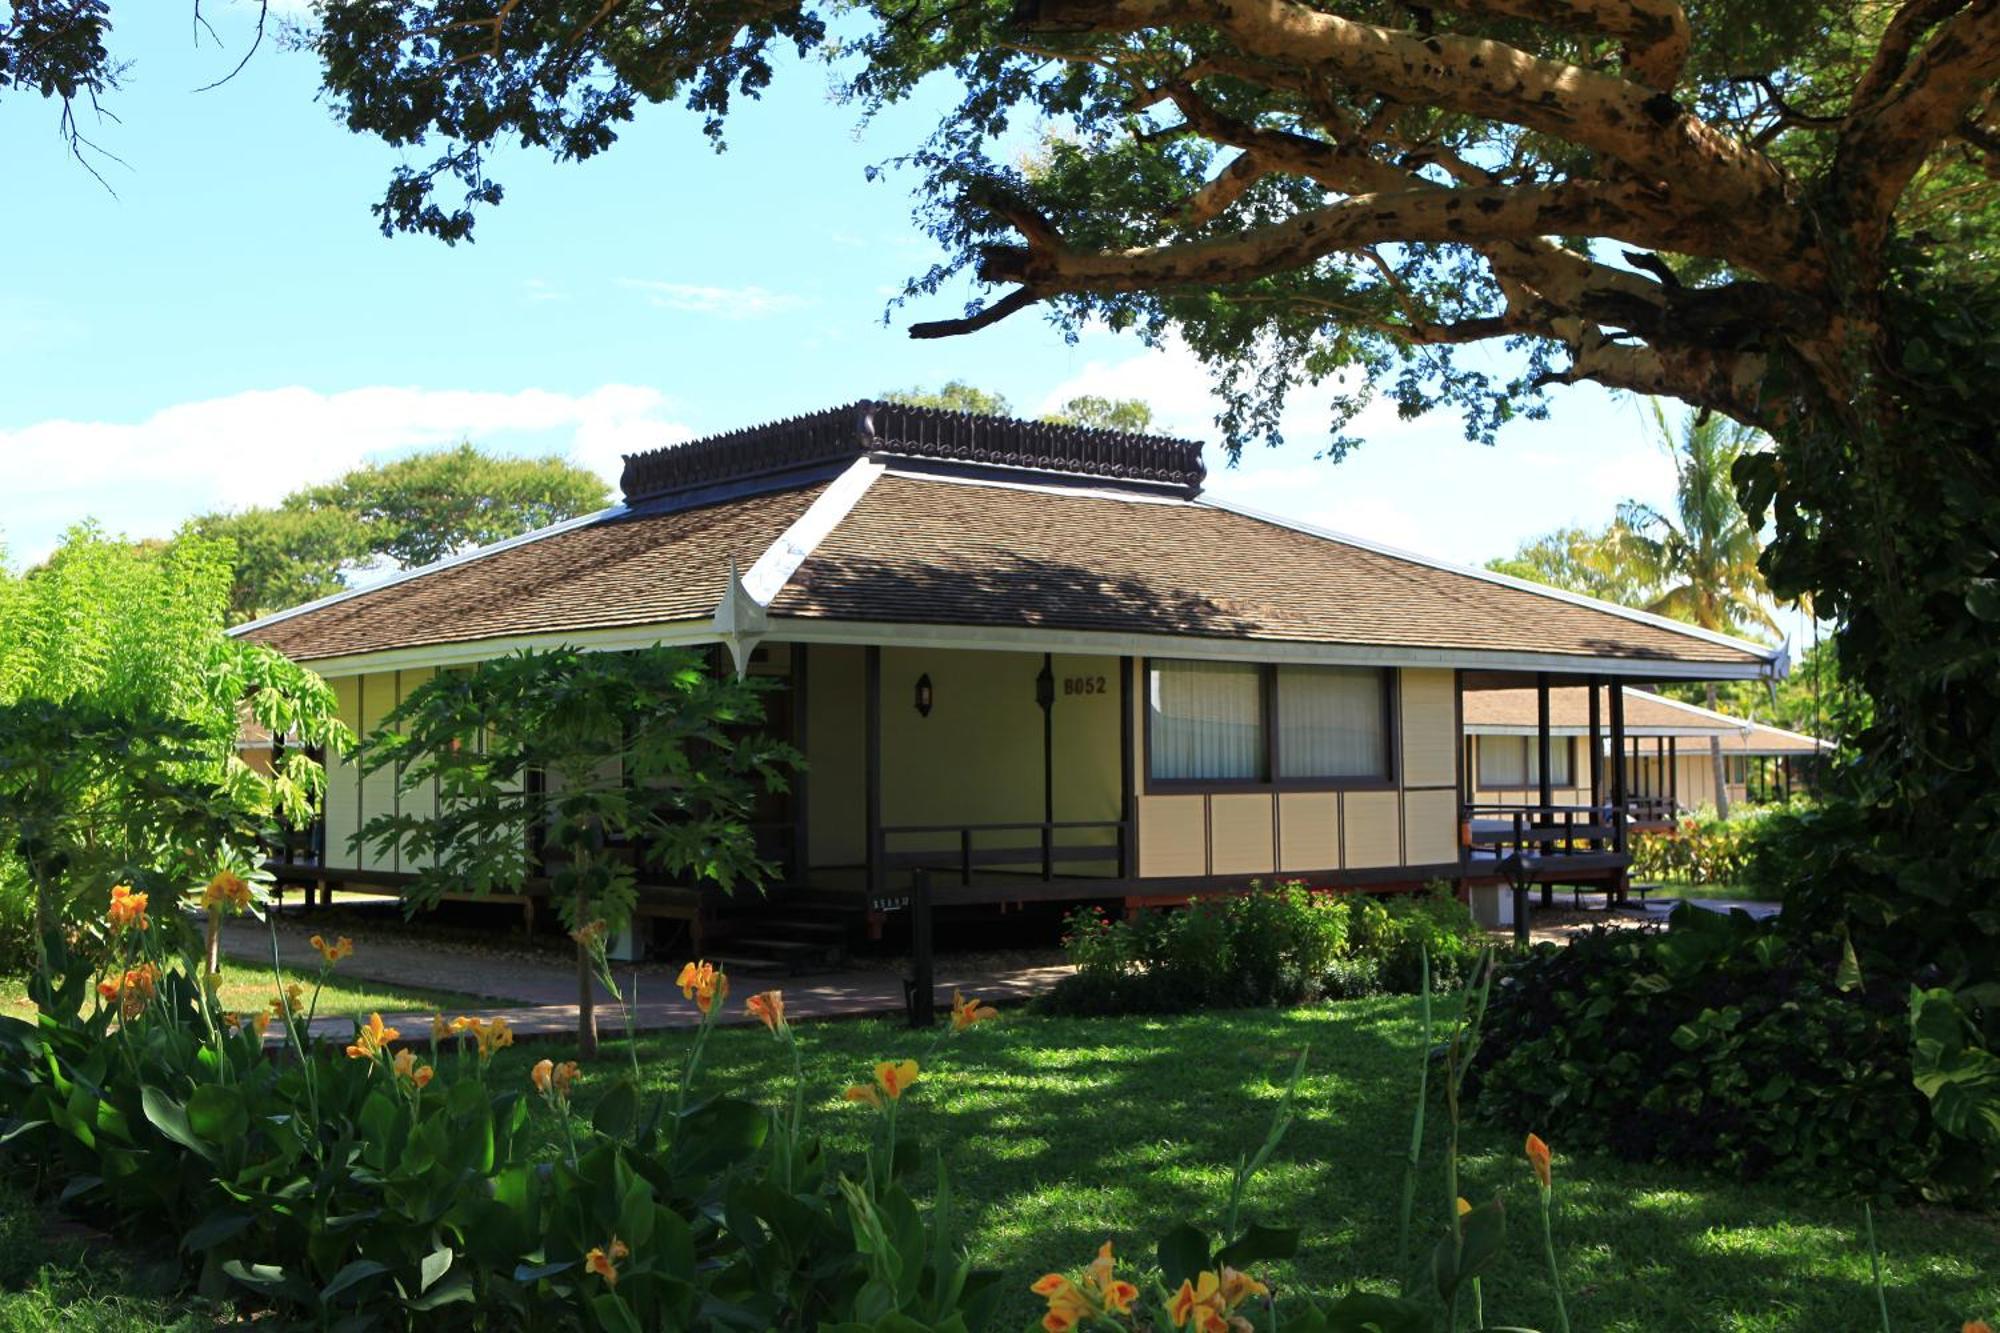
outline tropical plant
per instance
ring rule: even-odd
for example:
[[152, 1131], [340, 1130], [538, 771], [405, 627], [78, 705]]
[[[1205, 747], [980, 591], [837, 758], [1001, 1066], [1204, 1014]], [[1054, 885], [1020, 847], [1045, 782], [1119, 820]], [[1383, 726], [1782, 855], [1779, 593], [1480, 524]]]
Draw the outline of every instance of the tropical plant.
[[[760, 885], [771, 869], [759, 856], [749, 816], [759, 792], [781, 790], [800, 757], [790, 747], [762, 736], [761, 680], [718, 674], [704, 653], [662, 646], [638, 651], [594, 653], [571, 648], [528, 650], [438, 674], [413, 691], [365, 741], [359, 759], [364, 772], [392, 771], [403, 792], [437, 791], [438, 800], [420, 808], [413, 801], [371, 819], [356, 835], [357, 846], [400, 849], [405, 863], [420, 867], [405, 897], [412, 912], [446, 895], [518, 891], [529, 877], [544, 877], [558, 910], [574, 931], [597, 919], [621, 931], [633, 918], [640, 873], [651, 868], [721, 889]], [[579, 1040], [586, 1056], [596, 1053], [595, 998], [588, 945], [578, 942]]]
[[1622, 545], [1616, 522], [1599, 529], [1564, 527], [1522, 543], [1511, 556], [1490, 559], [1485, 567], [1495, 572], [1580, 593], [1616, 604], [1638, 606], [1651, 599], [1654, 588], [1648, 577], [1617, 558]]
[[[324, 775], [311, 751], [350, 743], [325, 682], [267, 648], [238, 642], [222, 633], [231, 559], [228, 546], [189, 534], [151, 551], [106, 539], [89, 527], [74, 530], [44, 566], [19, 577], [0, 575], [0, 763], [0, 882], [19, 877], [29, 892], [6, 900], [32, 906], [38, 1000], [47, 1001], [81, 922], [103, 909], [103, 886], [118, 881], [154, 894], [163, 913], [176, 884], [226, 868], [247, 874], [261, 859], [264, 840], [280, 826], [302, 827], [317, 807]], [[236, 756], [236, 741], [246, 718], [288, 741], [268, 772], [253, 771]]]

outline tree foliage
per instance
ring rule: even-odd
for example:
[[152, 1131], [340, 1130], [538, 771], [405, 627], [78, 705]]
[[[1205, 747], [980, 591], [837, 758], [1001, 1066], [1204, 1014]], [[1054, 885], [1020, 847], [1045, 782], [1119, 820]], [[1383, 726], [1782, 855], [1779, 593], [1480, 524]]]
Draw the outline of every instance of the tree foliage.
[[[727, 892], [739, 885], [760, 886], [772, 869], [759, 857], [750, 818], [759, 792], [783, 789], [800, 756], [762, 734], [761, 681], [716, 675], [703, 654], [667, 646], [632, 652], [590, 653], [567, 647], [508, 655], [436, 675], [410, 694], [363, 743], [363, 772], [392, 771], [402, 792], [436, 792], [435, 804], [413, 802], [371, 819], [355, 838], [422, 868], [405, 896], [412, 911], [435, 903], [447, 893], [518, 892], [527, 878], [545, 877], [552, 900], [573, 929], [601, 919], [616, 931], [632, 920], [642, 875], [664, 875]], [[587, 947], [579, 940], [580, 1028], [587, 1045], [595, 1040]]]
[[[1138, 399], [1113, 399], [1098, 395], [1082, 395], [1069, 399], [1060, 410], [1042, 415], [1041, 420], [1055, 424], [1138, 433], [1150, 431], [1154, 415], [1150, 404]], [[934, 390], [915, 388], [884, 393], [885, 400], [908, 405], [981, 415], [1012, 416], [1012, 407], [1006, 397], [955, 379]]]
[[[332, 692], [317, 676], [268, 649], [223, 635], [231, 556], [228, 544], [189, 534], [150, 550], [105, 538], [87, 525], [73, 530], [46, 564], [20, 577], [0, 571], [0, 879], [20, 876], [34, 888], [35, 940], [44, 962], [68, 949], [68, 929], [101, 911], [109, 886], [118, 881], [152, 894], [159, 910], [222, 867], [249, 874], [259, 858], [260, 840], [275, 819], [297, 827], [312, 818], [323, 790], [323, 772], [307, 747], [343, 746], [350, 738], [337, 720]], [[254, 771], [237, 758], [236, 743], [245, 717], [291, 741], [268, 774]]]
[[234, 541], [237, 553], [230, 599], [231, 619], [237, 623], [340, 591], [354, 571], [384, 562], [411, 568], [603, 508], [611, 498], [603, 481], [594, 473], [556, 456], [530, 459], [493, 456], [465, 444], [356, 468], [333, 482], [296, 491], [274, 506], [203, 516], [194, 521], [198, 532]]
[[1621, 545], [1614, 523], [1595, 529], [1573, 526], [1560, 528], [1522, 543], [1512, 555], [1488, 560], [1486, 567], [1494, 572], [1579, 593], [1613, 603], [1637, 607], [1650, 600], [1655, 588], [1645, 577], [1615, 557]]

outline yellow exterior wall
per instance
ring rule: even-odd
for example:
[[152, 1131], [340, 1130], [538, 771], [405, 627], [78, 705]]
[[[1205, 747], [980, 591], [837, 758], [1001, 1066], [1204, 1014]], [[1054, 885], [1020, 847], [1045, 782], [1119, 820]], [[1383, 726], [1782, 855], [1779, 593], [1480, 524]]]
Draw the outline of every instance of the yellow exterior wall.
[[1199, 876], [1207, 873], [1207, 832], [1204, 795], [1189, 794], [1140, 797], [1138, 850], [1141, 873], [1150, 876]]
[[1270, 874], [1275, 870], [1274, 839], [1274, 796], [1266, 792], [1245, 794], [1217, 794], [1209, 797], [1211, 856], [1210, 873], [1219, 875], [1242, 874]]
[[[358, 771], [351, 759], [329, 754], [326, 763], [326, 790], [323, 815], [324, 821], [325, 864], [329, 867], [353, 868], [357, 863], [349, 841], [358, 829], [359, 796]], [[358, 678], [350, 676], [330, 680], [329, 685], [334, 693], [338, 717], [352, 729], [358, 722]]]
[[812, 866], [859, 866], [866, 861], [864, 649], [854, 645], [812, 645], [807, 651], [808, 856]]
[[1341, 866], [1339, 793], [1331, 792], [1294, 792], [1280, 794], [1278, 798], [1280, 846], [1279, 867], [1280, 871], [1305, 871], [1335, 869]]
[[[379, 727], [398, 702], [397, 672], [367, 673], [359, 678], [359, 722], [356, 733], [364, 738]], [[363, 826], [378, 815], [394, 812], [398, 801], [394, 771], [385, 767], [365, 776], [361, 780], [361, 817]], [[400, 868], [394, 849], [384, 852], [371, 843], [361, 849], [357, 865], [361, 870], [394, 873]]]
[[[1240, 874], [1304, 873], [1451, 864], [1458, 860], [1458, 756], [1460, 740], [1455, 673], [1448, 669], [1410, 669], [1397, 672], [1397, 787], [1389, 790], [1215, 792], [1201, 805], [1181, 804], [1203, 797], [1152, 794], [1139, 801], [1139, 875], [1150, 878]], [[1145, 791], [1143, 675], [1134, 700], [1135, 770]]]
[[1413, 788], [1456, 786], [1459, 727], [1456, 709], [1454, 672], [1447, 670], [1401, 670], [1402, 786]]

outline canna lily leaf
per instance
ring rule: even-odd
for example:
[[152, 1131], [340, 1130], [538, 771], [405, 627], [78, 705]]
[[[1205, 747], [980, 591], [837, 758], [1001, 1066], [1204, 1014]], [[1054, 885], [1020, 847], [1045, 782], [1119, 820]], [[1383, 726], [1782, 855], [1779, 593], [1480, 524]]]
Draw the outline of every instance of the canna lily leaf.
[[320, 1292], [321, 1302], [330, 1302], [333, 1297], [361, 1282], [389, 1271], [385, 1265], [371, 1259], [357, 1259], [344, 1266], [327, 1284]]

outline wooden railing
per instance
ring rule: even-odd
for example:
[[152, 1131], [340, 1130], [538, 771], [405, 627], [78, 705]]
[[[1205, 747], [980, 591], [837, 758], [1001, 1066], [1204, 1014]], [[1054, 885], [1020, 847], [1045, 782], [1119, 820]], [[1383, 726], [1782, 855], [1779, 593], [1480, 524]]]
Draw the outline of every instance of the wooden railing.
[[[1111, 863], [1117, 876], [1129, 876], [1131, 832], [1129, 823], [1113, 820], [882, 826], [876, 861], [883, 870], [923, 868], [957, 874], [961, 884], [970, 886], [975, 868], [1033, 866], [1044, 881], [1055, 879], [1057, 866], [1078, 863]], [[1058, 843], [1059, 833], [1086, 831], [1112, 832], [1111, 841], [1091, 843]], [[1034, 841], [1000, 846], [978, 845], [982, 835], [1017, 835], [1034, 833]], [[892, 847], [892, 839], [929, 838], [930, 845], [918, 848]], [[940, 846], [938, 841], [948, 837], [951, 841]]]
[[1498, 856], [1510, 851], [1521, 856], [1565, 855], [1602, 850], [1605, 844], [1617, 840], [1617, 822], [1603, 818], [1607, 812], [1587, 805], [1474, 805], [1464, 806], [1468, 848], [1492, 850]]

